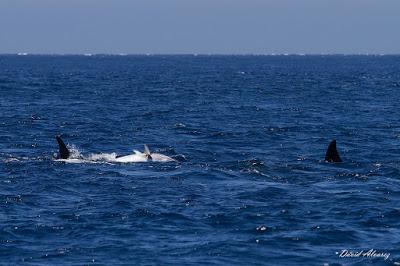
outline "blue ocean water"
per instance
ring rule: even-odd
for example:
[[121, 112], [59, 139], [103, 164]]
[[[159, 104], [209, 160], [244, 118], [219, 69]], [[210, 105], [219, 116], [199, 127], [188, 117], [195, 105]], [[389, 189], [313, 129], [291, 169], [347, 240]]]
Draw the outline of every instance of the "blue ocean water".
[[[0, 265], [280, 265], [392, 265], [400, 261], [400, 56], [78, 56], [4, 56], [0, 61]], [[131, 154], [133, 149], [143, 150], [143, 144], [148, 144], [151, 150], [176, 158], [179, 162], [109, 163], [104, 161], [69, 163], [53, 160], [58, 147], [54, 137], [58, 133], [73, 150], [87, 157], [102, 153]], [[344, 163], [330, 164], [323, 161], [327, 145], [335, 138]], [[373, 250], [391, 255], [387, 258], [362, 256], [354, 258], [344, 258], [339, 256], [344, 249], [355, 252]]]

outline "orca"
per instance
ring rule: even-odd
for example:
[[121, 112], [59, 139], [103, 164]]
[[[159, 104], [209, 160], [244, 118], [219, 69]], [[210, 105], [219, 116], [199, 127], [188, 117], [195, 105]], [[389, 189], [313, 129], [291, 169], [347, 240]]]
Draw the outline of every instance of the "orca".
[[122, 163], [143, 162], [147, 162], [148, 160], [148, 158], [145, 153], [140, 152], [140, 151], [135, 150], [132, 152], [134, 152], [133, 154], [125, 155], [118, 155], [113, 159], [110, 161]]
[[60, 136], [56, 136], [56, 139], [58, 143], [59, 147], [59, 153], [58, 158], [61, 159], [68, 159], [70, 156], [70, 152], [63, 141]]
[[326, 152], [325, 159], [325, 161], [332, 163], [342, 162], [342, 160], [340, 157], [336, 147], [336, 141], [335, 139], [331, 141]]
[[134, 149], [134, 154], [127, 155], [123, 156], [117, 156], [114, 161], [117, 162], [127, 163], [130, 162], [146, 162], [150, 161], [157, 162], [176, 162], [176, 160], [168, 156], [158, 153], [151, 153], [147, 145], [144, 145], [144, 151], [143, 153], [139, 151], [135, 150]]
[[176, 162], [178, 161], [166, 155], [158, 153], [151, 153], [147, 145], [144, 145], [144, 153], [149, 161], [158, 162]]
[[168, 156], [162, 154], [156, 153], [151, 153], [147, 145], [144, 145], [144, 153], [136, 150], [132, 151], [135, 153], [129, 155], [119, 156], [114, 153], [110, 154], [102, 154], [96, 155], [89, 157], [85, 157], [81, 156], [78, 158], [74, 158], [69, 150], [59, 135], [55, 136], [59, 146], [59, 153], [56, 158], [57, 159], [67, 160], [71, 162], [87, 162], [100, 160], [103, 160], [111, 162], [129, 163], [136, 162], [146, 162], [150, 161], [157, 162], [172, 162], [172, 161], [176, 162], [176, 160]]

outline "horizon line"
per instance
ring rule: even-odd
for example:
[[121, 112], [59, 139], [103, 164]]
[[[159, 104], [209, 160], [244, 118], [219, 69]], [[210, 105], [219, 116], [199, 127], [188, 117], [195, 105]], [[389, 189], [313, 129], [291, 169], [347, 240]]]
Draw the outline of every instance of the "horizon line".
[[400, 56], [400, 53], [91, 53], [87, 52], [83, 53], [39, 53], [19, 52], [14, 53], [0, 53], [0, 56], [84, 56], [88, 57], [93, 56]]

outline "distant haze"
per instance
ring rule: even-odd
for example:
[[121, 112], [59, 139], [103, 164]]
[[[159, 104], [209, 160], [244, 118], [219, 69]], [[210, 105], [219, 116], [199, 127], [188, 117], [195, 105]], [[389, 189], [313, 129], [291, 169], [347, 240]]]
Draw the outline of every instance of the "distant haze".
[[73, 54], [81, 53], [172, 54], [192, 53], [207, 54], [251, 54], [294, 53], [317, 54], [323, 53], [366, 54], [400, 54], [400, 0], [395, 0], [0, 0], [0, 53], [16, 53], [21, 52], [46, 54], [50, 53]]

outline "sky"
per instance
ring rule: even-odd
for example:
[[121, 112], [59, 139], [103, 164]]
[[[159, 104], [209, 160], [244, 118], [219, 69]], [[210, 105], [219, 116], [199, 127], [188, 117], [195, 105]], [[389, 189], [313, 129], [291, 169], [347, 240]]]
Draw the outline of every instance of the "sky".
[[285, 53], [310, 54], [400, 54], [400, 0], [0, 0], [0, 53], [73, 54], [87, 53], [128, 54], [279, 54]]

